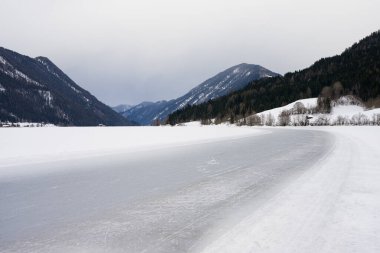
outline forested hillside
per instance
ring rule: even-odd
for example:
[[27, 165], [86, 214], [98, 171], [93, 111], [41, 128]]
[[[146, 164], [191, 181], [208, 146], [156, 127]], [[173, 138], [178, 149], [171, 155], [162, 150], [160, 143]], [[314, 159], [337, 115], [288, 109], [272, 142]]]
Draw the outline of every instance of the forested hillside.
[[223, 97], [198, 105], [188, 106], [169, 115], [168, 119], [168, 123], [173, 124], [189, 121], [215, 118], [219, 121], [227, 120], [234, 121], [234, 119], [244, 117], [248, 115], [284, 105], [297, 100], [307, 98], [316, 97], [320, 96], [323, 88], [326, 87], [324, 91], [334, 90], [336, 95], [354, 95], [362, 99], [370, 107], [380, 107], [380, 31], [377, 31], [348, 48], [340, 55], [321, 59], [308, 68], [281, 76], [263, 79], [252, 82], [243, 89], [232, 93]]

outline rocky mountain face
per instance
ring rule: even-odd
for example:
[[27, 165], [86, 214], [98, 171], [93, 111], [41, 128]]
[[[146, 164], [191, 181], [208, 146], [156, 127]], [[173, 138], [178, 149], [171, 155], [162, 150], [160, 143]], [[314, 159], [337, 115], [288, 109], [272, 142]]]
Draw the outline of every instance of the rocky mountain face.
[[94, 96], [71, 80], [68, 76], [46, 57], [31, 58], [17, 53], [7, 49], [0, 47], [0, 121], [21, 122], [42, 122], [60, 125], [93, 126], [101, 124], [106, 125], [127, 125], [131, 124], [130, 122], [106, 105], [97, 100]]
[[200, 84], [181, 97], [169, 101], [149, 102], [144, 102], [127, 110], [121, 114], [127, 118], [127, 119], [138, 122], [139, 124], [146, 125], [152, 124], [154, 121], [158, 120], [162, 121], [166, 119], [168, 115], [189, 105], [197, 105], [220, 97], [228, 94], [232, 92], [244, 88], [249, 83], [255, 80], [267, 77], [279, 76], [278, 74], [258, 65], [248, 64], [244, 63], [239, 65], [229, 68]]

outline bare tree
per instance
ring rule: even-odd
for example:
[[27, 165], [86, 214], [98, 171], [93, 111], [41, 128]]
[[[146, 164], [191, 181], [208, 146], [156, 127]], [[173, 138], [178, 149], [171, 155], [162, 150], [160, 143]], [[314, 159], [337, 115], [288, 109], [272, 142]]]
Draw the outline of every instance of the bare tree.
[[307, 119], [307, 115], [298, 114], [298, 115], [293, 116], [292, 119], [292, 125], [295, 126], [306, 126], [308, 121]]
[[270, 113], [266, 115], [265, 124], [265, 125], [269, 126], [273, 126], [275, 124], [275, 120], [274, 116]]
[[330, 118], [326, 115], [322, 115], [318, 116], [318, 117], [314, 123], [315, 125], [319, 126], [323, 126], [330, 125]]
[[305, 105], [301, 102], [296, 102], [293, 107], [292, 110], [292, 114], [305, 114], [307, 110], [306, 109]]
[[290, 123], [290, 112], [288, 110], [284, 110], [279, 114], [278, 119], [278, 125], [283, 126], [288, 126]]
[[317, 102], [317, 112], [322, 113], [330, 113], [331, 111], [331, 99], [327, 97], [319, 96]]
[[372, 119], [373, 117], [372, 121], [374, 125], [379, 125], [380, 127], [380, 114], [373, 114]]
[[256, 126], [261, 125], [261, 120], [260, 116], [256, 115], [258, 114], [253, 114], [255, 115], [250, 116], [248, 120], [248, 125], [252, 126]]
[[335, 119], [334, 125], [347, 125], [351, 122], [350, 121], [347, 116], [343, 117], [344, 116], [339, 115], [336, 120]]
[[265, 118], [266, 120], [265, 114], [261, 114], [260, 117], [261, 121], [261, 125], [265, 125], [265, 120], [266, 122]]
[[351, 124], [356, 125], [369, 125], [370, 122], [367, 116], [361, 113], [357, 114], [356, 114], [352, 116], [351, 120]]
[[325, 86], [322, 90], [320, 96], [318, 97], [317, 104], [317, 111], [320, 113], [330, 113], [331, 111], [331, 99], [333, 92], [331, 87], [327, 86]]
[[338, 81], [334, 83], [333, 86], [332, 90], [333, 94], [333, 99], [337, 99], [342, 95], [343, 91], [343, 86], [341, 82], [339, 81]]

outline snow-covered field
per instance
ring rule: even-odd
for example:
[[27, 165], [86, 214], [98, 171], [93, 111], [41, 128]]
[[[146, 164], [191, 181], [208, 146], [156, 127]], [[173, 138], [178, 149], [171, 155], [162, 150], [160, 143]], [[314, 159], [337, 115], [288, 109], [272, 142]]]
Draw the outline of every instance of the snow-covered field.
[[0, 129], [0, 252], [286, 252], [380, 252], [380, 126], [345, 126], [282, 128], [267, 127], [199, 126], [193, 124], [185, 127], [27, 128]]

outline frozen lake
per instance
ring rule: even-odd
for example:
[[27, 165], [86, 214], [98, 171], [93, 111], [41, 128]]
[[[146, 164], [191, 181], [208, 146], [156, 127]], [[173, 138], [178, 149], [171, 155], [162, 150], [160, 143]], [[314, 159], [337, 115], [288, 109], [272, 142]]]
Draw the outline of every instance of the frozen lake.
[[5, 170], [24, 171], [26, 166], [29, 171], [43, 171], [35, 175], [28, 173], [25, 177], [17, 174], [0, 178], [0, 251], [21, 252], [177, 252], [199, 251], [208, 243], [209, 238], [215, 237], [258, 208], [261, 204], [275, 195], [296, 177], [300, 176], [331, 150], [334, 137], [327, 132], [273, 129], [259, 134], [210, 141], [128, 152], [111, 152], [101, 155], [19, 165], [13, 165]]

